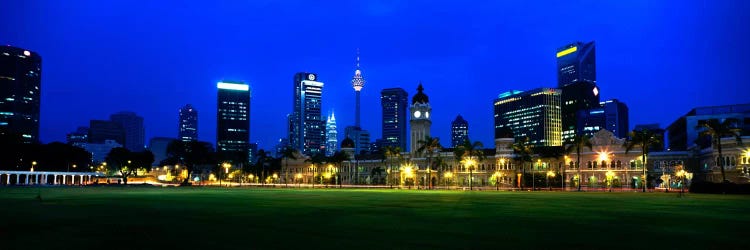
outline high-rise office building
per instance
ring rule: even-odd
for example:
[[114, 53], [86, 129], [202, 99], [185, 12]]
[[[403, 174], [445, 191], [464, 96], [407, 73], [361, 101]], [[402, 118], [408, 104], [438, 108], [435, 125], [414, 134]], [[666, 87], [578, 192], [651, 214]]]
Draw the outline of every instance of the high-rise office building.
[[404, 89], [400, 88], [389, 88], [381, 90], [382, 122], [382, 139], [386, 141], [380, 144], [383, 146], [399, 147], [404, 152], [409, 149], [407, 147], [407, 117], [408, 95]]
[[619, 138], [627, 138], [629, 130], [629, 119], [628, 108], [626, 104], [616, 99], [601, 102], [599, 108], [578, 111], [577, 118], [577, 133], [585, 135], [592, 136], [601, 129], [605, 129], [611, 132]]
[[244, 82], [222, 81], [217, 83], [218, 94], [217, 113], [217, 135], [216, 139], [217, 151], [224, 156], [226, 161], [235, 161], [232, 163], [244, 163], [249, 161], [250, 157], [249, 143], [250, 137], [250, 109], [251, 93], [250, 86]]
[[337, 127], [336, 122], [335, 115], [332, 111], [327, 119], [326, 126], [326, 156], [331, 156], [338, 150]]
[[143, 117], [138, 116], [133, 112], [123, 111], [111, 115], [110, 118], [111, 121], [118, 124], [124, 130], [125, 136], [124, 147], [129, 150], [133, 152], [139, 152], [145, 150], [145, 131]]
[[317, 75], [313, 73], [300, 72], [295, 74], [294, 78], [293, 99], [293, 111], [289, 118], [290, 138], [290, 145], [294, 148], [307, 155], [312, 155], [318, 153], [325, 153], [322, 151], [325, 147], [325, 122], [321, 116], [322, 100], [322, 90], [325, 83], [317, 81]]
[[360, 127], [354, 126], [347, 126], [345, 129], [345, 137], [353, 140], [355, 144], [354, 151], [355, 155], [366, 154], [370, 152], [370, 143], [371, 145], [370, 136], [371, 138], [369, 131], [361, 129]]
[[121, 124], [108, 120], [91, 120], [89, 125], [88, 136], [88, 144], [102, 144], [109, 140], [113, 141], [119, 145], [125, 145], [126, 138], [125, 131], [121, 125]]
[[596, 68], [595, 45], [593, 41], [588, 43], [577, 42], [562, 47], [558, 49], [556, 55], [557, 59], [558, 89], [562, 90], [561, 101], [562, 107], [561, 111], [562, 119], [562, 137], [563, 141], [569, 141], [574, 137], [577, 131], [583, 130], [576, 127], [578, 123], [578, 119], [577, 115], [579, 111], [594, 109], [599, 107], [599, 90], [596, 84]]
[[178, 139], [186, 142], [189, 141], [194, 141], [198, 140], [198, 112], [190, 103], [179, 109], [179, 122]]
[[88, 137], [89, 129], [88, 127], [80, 126], [82, 127], [78, 127], [76, 131], [67, 134], [66, 137], [67, 144], [70, 145], [82, 148], [86, 148], [86, 144], [88, 143]]
[[468, 128], [469, 124], [460, 114], [451, 122], [451, 147], [455, 148], [463, 144], [468, 139], [468, 133], [469, 129]]
[[432, 110], [429, 102], [429, 98], [423, 91], [424, 89], [420, 81], [416, 94], [412, 98], [412, 103], [410, 107], [411, 116], [410, 117], [410, 153], [414, 155], [420, 146], [419, 141], [431, 136], [431, 114]]
[[502, 138], [507, 132], [507, 126], [511, 129], [516, 140], [520, 140], [525, 137], [529, 137], [529, 143], [534, 146], [562, 146], [561, 129], [560, 99], [561, 95], [560, 90], [551, 88], [538, 88], [526, 92], [518, 91], [511, 91], [500, 94], [494, 103], [494, 111], [495, 139]]
[[34, 52], [19, 48], [8, 46], [0, 46], [0, 133], [11, 133], [16, 134], [21, 137], [23, 142], [28, 143], [34, 143], [39, 141], [40, 98], [41, 86], [41, 56]]

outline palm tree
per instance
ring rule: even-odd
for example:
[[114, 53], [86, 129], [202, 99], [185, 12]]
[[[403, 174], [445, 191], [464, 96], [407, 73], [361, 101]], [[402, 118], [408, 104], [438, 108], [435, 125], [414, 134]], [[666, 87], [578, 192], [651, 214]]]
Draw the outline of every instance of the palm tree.
[[297, 150], [291, 147], [285, 147], [282, 151], [281, 153], [285, 163], [285, 169], [284, 173], [285, 185], [286, 187], [288, 184], [288, 170], [289, 172], [288, 165], [288, 160], [290, 159], [297, 160], [296, 154]]
[[389, 176], [387, 176], [388, 180], [392, 189], [393, 183], [393, 179], [391, 175], [393, 175], [393, 171], [398, 168], [396, 166], [394, 169], [393, 162], [394, 158], [396, 158], [396, 161], [397, 165], [401, 163], [403, 158], [401, 154], [401, 147], [387, 146], [385, 148], [385, 155], [389, 164], [388, 170]]
[[737, 121], [738, 120], [729, 118], [722, 121], [715, 119], [711, 119], [705, 122], [698, 125], [695, 129], [703, 129], [700, 133], [700, 137], [706, 136], [710, 136], [713, 144], [717, 145], [718, 155], [718, 159], [717, 163], [720, 167], [722, 178], [722, 182], [727, 182], [724, 166], [725, 164], [722, 152], [721, 137], [734, 137], [741, 144], [740, 131], [742, 130], [736, 127]]
[[[476, 141], [472, 142], [467, 138], [463, 143], [463, 144], [458, 147], [460, 149], [456, 150], [460, 154], [462, 154], [461, 157], [463, 160], [467, 159], [472, 159], [477, 156], [477, 161], [480, 162], [484, 159], [484, 154], [482, 150], [484, 146], [480, 141]], [[469, 165], [469, 177], [470, 190], [473, 190], [473, 167]]]
[[262, 149], [257, 152], [256, 161], [256, 170], [258, 165], [259, 167], [260, 165], [261, 172], [259, 176], [262, 185], [266, 184], [265, 183], [266, 174], [265, 167], [267, 162], [269, 162], [270, 158], [268, 154], [265, 150]]
[[531, 145], [529, 145], [529, 138], [525, 136], [522, 140], [518, 140], [513, 144], [510, 145], [510, 147], [514, 152], [514, 160], [520, 163], [523, 172], [521, 181], [519, 179], [519, 188], [523, 188], [524, 184], [523, 178], [525, 178], [525, 162], [532, 162], [531, 158], [533, 153]]
[[[433, 154], [438, 151], [442, 149], [442, 146], [440, 145], [439, 138], [435, 137], [425, 136], [424, 140], [419, 140], [418, 143], [421, 146], [417, 150], [417, 154], [421, 155], [422, 153], [426, 153], [427, 163], [427, 168], [431, 170], [432, 158]], [[431, 186], [430, 184], [430, 188], [432, 188]]]
[[[581, 187], [582, 177], [580, 165], [580, 157], [582, 148], [587, 148], [591, 151], [593, 146], [590, 140], [590, 137], [585, 135], [575, 135], [572, 141], [567, 144], [565, 151], [568, 153], [575, 151], [577, 159], [576, 160], [576, 164], [578, 175], [578, 188], [577, 186], [578, 191], [581, 191]], [[563, 184], [565, 181], [563, 173]], [[566, 165], [566, 163], [562, 165]]]
[[646, 161], [647, 156], [649, 147], [660, 145], [662, 140], [661, 135], [655, 133], [645, 128], [640, 130], [634, 130], [629, 133], [629, 138], [625, 142], [623, 146], [626, 147], [625, 153], [627, 154], [629, 151], [636, 147], [640, 147], [642, 151], [642, 158], [643, 180], [643, 192], [647, 191]]
[[349, 160], [349, 154], [344, 151], [336, 151], [332, 156], [328, 158], [328, 162], [333, 164], [338, 167], [337, 176], [340, 189], [342, 185], [342, 183], [340, 173], [341, 163], [345, 161]]
[[208, 144], [203, 143], [196, 141], [191, 141], [185, 142], [178, 140], [172, 140], [167, 147], [167, 160], [171, 162], [180, 163], [186, 167], [188, 177], [183, 180], [183, 185], [188, 185], [191, 178], [191, 175], [196, 165], [203, 164], [213, 164], [216, 160], [210, 149]]
[[305, 162], [309, 162], [312, 164], [313, 168], [313, 175], [312, 186], [314, 189], [315, 179], [315, 174], [317, 170], [318, 165], [322, 165], [326, 160], [326, 159], [325, 155], [320, 153], [316, 153], [309, 158], [305, 160]]

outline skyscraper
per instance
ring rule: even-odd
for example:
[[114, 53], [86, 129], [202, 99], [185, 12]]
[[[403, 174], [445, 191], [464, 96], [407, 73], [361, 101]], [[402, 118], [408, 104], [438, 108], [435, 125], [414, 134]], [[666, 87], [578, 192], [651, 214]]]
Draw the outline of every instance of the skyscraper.
[[227, 161], [234, 161], [234, 163], [246, 163], [250, 158], [249, 144], [250, 134], [250, 107], [251, 93], [249, 85], [242, 82], [222, 81], [217, 83], [218, 94], [217, 113], [217, 136], [216, 141], [217, 147], [217, 151], [223, 155]]
[[125, 131], [120, 124], [109, 120], [91, 120], [89, 125], [88, 136], [88, 144], [102, 144], [106, 142], [104, 141], [110, 140], [120, 145], [125, 145]]
[[85, 148], [88, 142], [88, 138], [89, 128], [84, 126], [80, 126], [82, 127], [78, 127], [76, 131], [67, 134], [66, 137], [67, 144], [70, 145], [82, 148]]
[[313, 73], [300, 72], [295, 74], [294, 78], [293, 99], [293, 110], [289, 119], [290, 127], [290, 145], [294, 148], [307, 155], [319, 153], [325, 153], [321, 150], [325, 147], [325, 122], [321, 116], [322, 98], [322, 91], [324, 83], [317, 81], [317, 75]]
[[583, 130], [576, 127], [578, 123], [578, 119], [577, 115], [579, 111], [594, 109], [599, 107], [599, 90], [596, 84], [596, 70], [595, 43], [593, 42], [585, 43], [578, 42], [564, 46], [558, 49], [556, 55], [557, 59], [558, 89], [562, 89], [561, 103], [562, 101], [562, 139], [567, 142], [574, 137], [577, 131]]
[[10, 132], [19, 135], [25, 143], [39, 142], [40, 97], [41, 81], [41, 56], [34, 52], [19, 48], [8, 46], [2, 46], [0, 49], [0, 133]]
[[407, 150], [407, 125], [406, 127], [407, 117], [408, 95], [404, 89], [400, 88], [388, 88], [381, 91], [382, 121], [382, 138], [385, 142], [384, 146], [400, 147], [401, 150], [405, 152]]
[[119, 125], [123, 130], [125, 134], [125, 140], [123, 145], [127, 149], [133, 152], [139, 152], [145, 150], [145, 131], [143, 117], [138, 116], [133, 112], [123, 111], [111, 115], [110, 118], [111, 121]]
[[577, 116], [577, 133], [580, 134], [592, 136], [601, 129], [605, 129], [611, 132], [619, 138], [627, 138], [629, 130], [629, 119], [628, 108], [626, 104], [616, 99], [614, 99], [599, 103], [601, 107], [585, 110], [579, 110]]
[[431, 107], [428, 96], [422, 92], [424, 89], [420, 81], [416, 94], [412, 98], [412, 103], [410, 109], [411, 114], [410, 121], [410, 152], [414, 155], [420, 146], [418, 142], [425, 139], [426, 137], [431, 136]]
[[468, 129], [469, 123], [459, 114], [451, 124], [451, 147], [455, 148], [463, 144], [468, 139]]
[[560, 100], [560, 90], [549, 88], [538, 88], [526, 92], [518, 91], [511, 91], [500, 94], [494, 103], [495, 135], [495, 139], [503, 138], [507, 131], [508, 126], [511, 129], [516, 140], [520, 140], [527, 136], [531, 145], [536, 146], [562, 146], [561, 133]]
[[191, 104], [187, 104], [179, 110], [179, 126], [178, 139], [186, 142], [189, 141], [194, 141], [198, 140], [198, 114], [197, 110], [193, 108]]
[[338, 150], [337, 129], [335, 117], [335, 113], [331, 112], [327, 119], [326, 126], [326, 156], [331, 156]]

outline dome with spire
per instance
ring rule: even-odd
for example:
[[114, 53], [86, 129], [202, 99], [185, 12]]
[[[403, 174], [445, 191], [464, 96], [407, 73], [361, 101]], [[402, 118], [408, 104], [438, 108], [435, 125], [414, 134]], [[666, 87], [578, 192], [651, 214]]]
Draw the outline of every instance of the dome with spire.
[[355, 148], [355, 144], [353, 140], [351, 138], [347, 137], [342, 141], [341, 146], [342, 149], [347, 148]]
[[413, 96], [412, 100], [412, 104], [420, 103], [423, 104], [429, 103], [429, 99], [427, 95], [423, 93], [424, 88], [423, 87], [421, 81], [417, 89], [418, 93]]

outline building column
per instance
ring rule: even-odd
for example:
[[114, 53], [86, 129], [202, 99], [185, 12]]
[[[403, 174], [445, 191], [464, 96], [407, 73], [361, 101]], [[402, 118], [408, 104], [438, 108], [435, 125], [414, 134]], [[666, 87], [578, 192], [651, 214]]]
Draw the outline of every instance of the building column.
[[66, 175], [62, 175], [62, 185], [65, 185], [66, 183]]
[[16, 178], [17, 176], [16, 181], [16, 185], [19, 185], [20, 178], [20, 174], [16, 174]]
[[29, 185], [29, 176], [31, 175], [27, 174], [26, 175], [25, 185]]
[[36, 177], [36, 183], [34, 184], [39, 185], [40, 185], [39, 180], [40, 182], [40, 175], [37, 174]]
[[58, 175], [53, 175], [53, 184], [56, 185], [58, 184], [57, 179]]

